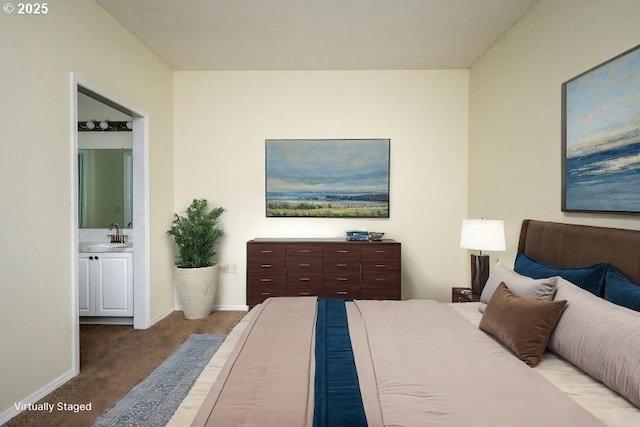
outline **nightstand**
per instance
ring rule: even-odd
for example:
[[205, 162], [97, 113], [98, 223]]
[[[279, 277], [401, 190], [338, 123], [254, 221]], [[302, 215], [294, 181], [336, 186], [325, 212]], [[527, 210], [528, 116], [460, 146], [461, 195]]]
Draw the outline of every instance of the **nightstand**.
[[477, 294], [473, 294], [471, 288], [461, 287], [452, 287], [452, 303], [476, 302], [480, 301], [480, 295]]

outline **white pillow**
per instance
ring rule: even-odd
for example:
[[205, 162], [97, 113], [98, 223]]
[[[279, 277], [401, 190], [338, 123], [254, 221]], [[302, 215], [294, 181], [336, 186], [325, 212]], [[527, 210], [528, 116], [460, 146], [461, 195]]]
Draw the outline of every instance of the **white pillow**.
[[640, 313], [614, 304], [596, 296], [566, 280], [558, 279], [556, 298], [569, 301], [567, 307], [550, 338], [547, 348], [570, 362], [585, 372], [625, 397], [636, 406], [640, 407]]
[[487, 304], [497, 287], [503, 282], [512, 293], [519, 297], [527, 299], [552, 300], [555, 294], [558, 276], [540, 279], [534, 279], [518, 274], [498, 261], [491, 273], [486, 283], [480, 298], [481, 303]]

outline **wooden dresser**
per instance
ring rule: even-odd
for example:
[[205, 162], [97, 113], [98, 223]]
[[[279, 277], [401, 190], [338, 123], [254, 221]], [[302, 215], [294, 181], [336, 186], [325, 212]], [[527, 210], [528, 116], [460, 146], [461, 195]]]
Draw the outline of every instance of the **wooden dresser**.
[[359, 241], [348, 241], [341, 239], [307, 239], [261, 238], [252, 240], [247, 243], [247, 275], [246, 286], [247, 304], [251, 307], [272, 296], [317, 296], [331, 298], [381, 299], [399, 300], [401, 296], [401, 243], [388, 239], [377, 242]]

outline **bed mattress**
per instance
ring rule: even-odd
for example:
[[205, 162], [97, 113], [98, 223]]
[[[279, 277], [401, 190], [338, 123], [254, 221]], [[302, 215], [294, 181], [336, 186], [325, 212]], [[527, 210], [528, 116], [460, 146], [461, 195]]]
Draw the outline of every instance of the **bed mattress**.
[[[392, 307], [402, 303], [402, 309], [386, 311], [384, 316], [371, 316], [366, 312], [380, 312], [380, 302], [356, 301], [347, 305], [351, 338], [369, 426], [458, 425], [473, 421], [473, 425], [564, 425], [588, 426], [607, 425], [614, 427], [640, 425], [640, 411], [623, 398], [553, 354], [546, 353], [538, 367], [530, 369], [476, 328], [481, 317], [476, 303], [450, 304], [416, 300], [412, 301], [381, 303]], [[238, 348], [237, 342], [247, 335], [247, 325], [251, 325], [255, 315], [261, 312], [262, 307], [256, 307], [237, 325], [206, 368], [170, 422], [170, 426], [188, 426], [195, 418], [227, 360]], [[461, 341], [461, 333], [489, 354], [490, 364], [469, 352], [469, 348], [457, 348], [456, 341]], [[516, 388], [521, 393], [509, 402], [488, 395], [487, 390]], [[304, 425], [311, 425], [309, 407], [313, 392], [310, 388], [304, 399], [307, 403]], [[520, 386], [512, 384], [495, 378], [509, 378], [519, 377]], [[545, 390], [542, 403], [533, 404], [528, 397], [539, 399], [539, 390]], [[452, 349], [446, 353], [431, 351], [436, 346], [448, 346]], [[437, 323], [447, 325], [429, 330], [424, 325]], [[395, 328], [405, 329], [409, 334], [397, 335]], [[504, 374], [505, 365], [517, 373]], [[490, 418], [482, 418], [479, 413], [494, 413]], [[446, 314], [432, 317], [434, 311]], [[425, 363], [435, 369], [425, 370]], [[588, 410], [575, 410], [578, 405]], [[540, 407], [553, 409], [541, 411]], [[450, 328], [458, 330], [452, 334]]]

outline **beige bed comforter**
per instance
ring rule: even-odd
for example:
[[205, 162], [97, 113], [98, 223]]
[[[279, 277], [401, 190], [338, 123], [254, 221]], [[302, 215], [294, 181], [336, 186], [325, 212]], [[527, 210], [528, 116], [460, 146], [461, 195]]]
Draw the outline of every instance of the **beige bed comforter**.
[[[446, 304], [423, 300], [407, 301], [359, 301], [348, 303], [350, 330], [367, 419], [369, 426], [552, 426], [600, 426], [605, 425], [533, 369], [529, 368]], [[312, 325], [315, 321], [314, 298], [278, 298], [278, 305], [266, 304], [252, 315], [240, 344], [230, 356], [214, 388], [202, 406], [193, 425], [257, 426], [274, 425], [310, 425], [312, 400], [313, 355]], [[278, 312], [269, 315], [270, 321], [261, 326], [262, 321], [270, 308]], [[220, 397], [227, 386], [230, 394], [225, 398]], [[239, 373], [242, 382], [234, 385], [236, 379]], [[244, 353], [252, 347], [255, 354]]]
[[[363, 403], [374, 406], [366, 408], [370, 426], [485, 426], [490, 427], [537, 426], [601, 426], [605, 425], [591, 414], [461, 316], [448, 305], [428, 300], [410, 300], [406, 301], [357, 301], [349, 305], [349, 322], [354, 336], [366, 334], [368, 345], [361, 339], [352, 340], [359, 373], [372, 371], [365, 365], [372, 364], [379, 398], [379, 410], [369, 398]], [[369, 413], [381, 414], [382, 420], [369, 417]]]

